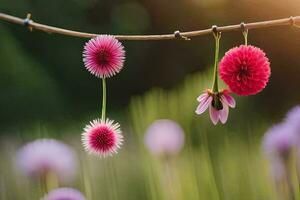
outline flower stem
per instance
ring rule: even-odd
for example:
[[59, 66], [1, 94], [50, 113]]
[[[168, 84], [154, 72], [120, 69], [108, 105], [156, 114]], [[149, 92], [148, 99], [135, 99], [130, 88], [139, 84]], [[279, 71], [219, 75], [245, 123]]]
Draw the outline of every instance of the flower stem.
[[48, 192], [48, 188], [46, 179], [46, 175], [42, 175], [40, 178], [40, 186], [42, 194], [43, 195], [47, 194]]
[[215, 44], [215, 55], [214, 68], [213, 81], [212, 90], [214, 93], [218, 93], [219, 92], [218, 85], [218, 67], [219, 51], [219, 46], [220, 42], [221, 34], [220, 32], [216, 32], [215, 34], [214, 32]]
[[102, 102], [102, 114], [101, 118], [103, 122], [104, 121], [106, 116], [106, 82], [105, 78], [102, 78], [102, 99], [103, 97]]
[[248, 30], [247, 29], [243, 31], [244, 40], [245, 42], [245, 46], [249, 45], [248, 44]]

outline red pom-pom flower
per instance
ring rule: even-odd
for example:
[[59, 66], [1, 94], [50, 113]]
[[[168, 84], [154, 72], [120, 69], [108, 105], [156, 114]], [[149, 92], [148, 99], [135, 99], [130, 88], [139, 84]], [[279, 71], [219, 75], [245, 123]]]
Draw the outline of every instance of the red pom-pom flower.
[[219, 74], [220, 72], [220, 77], [228, 86], [230, 90], [238, 95], [244, 96], [257, 94], [259, 92], [264, 89], [269, 79], [271, 71], [269, 61], [264, 52], [259, 48], [249, 45], [241, 45], [241, 46], [230, 49], [221, 60]]

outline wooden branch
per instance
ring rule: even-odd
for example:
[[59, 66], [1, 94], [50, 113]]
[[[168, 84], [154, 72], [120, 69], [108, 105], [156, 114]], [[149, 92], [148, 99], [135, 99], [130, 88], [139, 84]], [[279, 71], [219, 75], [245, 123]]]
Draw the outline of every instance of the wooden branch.
[[[26, 26], [31, 30], [33, 29], [49, 33], [52, 33], [64, 35], [76, 37], [87, 38], [91, 38], [95, 37], [100, 34], [75, 31], [42, 24], [33, 21], [30, 14], [24, 19], [2, 13], [0, 11], [0, 20], [6, 21], [8, 22]], [[294, 26], [300, 28], [297, 24], [300, 20], [300, 16], [295, 16], [293, 17], [285, 18], [273, 20], [256, 22], [250, 23], [244, 23], [232, 25], [217, 27], [217, 32], [225, 32], [236, 31], [241, 30], [245, 28], [250, 30], [251, 29], [255, 29], [271, 27], [276, 26]], [[182, 32], [176, 31], [172, 34], [150, 35], [113, 35], [119, 40], [166, 40], [179, 39], [188, 40], [192, 37], [200, 36], [205, 35], [212, 33], [212, 27], [207, 29], [186, 32]]]

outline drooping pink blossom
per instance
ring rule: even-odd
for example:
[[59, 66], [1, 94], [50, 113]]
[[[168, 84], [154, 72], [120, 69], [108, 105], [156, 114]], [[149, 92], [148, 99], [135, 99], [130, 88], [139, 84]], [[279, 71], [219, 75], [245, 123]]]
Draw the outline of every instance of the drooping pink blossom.
[[125, 58], [125, 51], [123, 46], [114, 36], [108, 35], [100, 35], [90, 40], [85, 44], [83, 54], [83, 60], [86, 68], [94, 75], [101, 78], [105, 78], [110, 77], [114, 75], [119, 72], [123, 67], [124, 62]]
[[203, 113], [209, 108], [210, 116], [211, 120], [215, 126], [217, 124], [219, 120], [224, 124], [227, 121], [229, 112], [229, 107], [234, 108], [236, 104], [235, 100], [234, 99], [230, 94], [228, 90], [224, 90], [220, 92], [214, 94], [211, 90], [207, 90], [206, 92], [200, 95], [196, 100], [200, 103], [199, 104], [195, 112], [199, 115]]
[[220, 78], [227, 84], [229, 88], [232, 92], [243, 96], [252, 95], [256, 94], [265, 88], [269, 80], [270, 74], [271, 73], [269, 61], [264, 52], [260, 48], [249, 45], [241, 45], [241, 46], [230, 49], [221, 60], [219, 74], [220, 72]]
[[123, 137], [121, 134], [120, 126], [118, 123], [114, 123], [114, 121], [106, 119], [105, 121], [98, 119], [91, 121], [84, 129], [84, 131], [82, 134], [82, 140], [84, 148], [90, 153], [104, 157], [108, 155], [112, 155], [113, 153], [117, 153], [118, 148], [119, 149], [123, 142]]

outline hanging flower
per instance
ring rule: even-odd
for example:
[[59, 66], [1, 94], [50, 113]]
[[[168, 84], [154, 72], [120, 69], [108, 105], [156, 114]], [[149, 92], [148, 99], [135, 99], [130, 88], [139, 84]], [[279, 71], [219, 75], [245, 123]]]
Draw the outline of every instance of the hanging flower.
[[102, 114], [101, 120], [97, 119], [91, 122], [86, 126], [82, 135], [82, 141], [85, 148], [88, 152], [104, 157], [111, 154], [116, 153], [121, 144], [122, 144], [123, 138], [121, 134], [120, 126], [118, 123], [114, 124], [114, 122], [105, 118], [106, 112], [106, 83], [105, 78], [110, 77], [114, 75], [120, 71], [123, 67], [125, 57], [125, 53], [124, 48], [120, 42], [111, 35], [100, 35], [86, 43], [83, 54], [83, 60], [87, 69], [93, 74], [102, 79], [102, 83], [103, 87]]
[[246, 46], [242, 45], [231, 49], [225, 54], [220, 63], [220, 76], [222, 80], [226, 83], [231, 91], [239, 95], [245, 96], [250, 95], [256, 94], [265, 88], [266, 84], [267, 84], [271, 73], [269, 61], [264, 52], [260, 49], [256, 47], [250, 45]]
[[83, 145], [88, 152], [93, 154], [98, 155], [101, 157], [104, 157], [108, 155], [112, 155], [113, 153], [117, 153], [117, 151], [120, 147], [121, 146], [123, 141], [123, 137], [121, 134], [120, 125], [111, 120], [104, 120], [96, 119], [91, 122], [84, 128], [84, 132], [82, 134], [82, 139]]
[[86, 200], [82, 193], [77, 190], [70, 188], [60, 188], [53, 190], [42, 199], [43, 200]]
[[123, 45], [113, 36], [109, 35], [99, 35], [99, 36], [90, 40], [85, 44], [83, 54], [83, 59], [85, 66], [91, 73], [100, 78], [105, 78], [110, 77], [114, 75], [119, 72], [123, 67], [124, 62], [125, 58], [125, 53]]
[[180, 125], [175, 122], [171, 120], [165, 119], [160, 119], [162, 120], [157, 120], [150, 125], [147, 130], [145, 134], [145, 144], [148, 149], [153, 155], [162, 156], [170, 156], [175, 155], [182, 149], [184, 142], [184, 132], [180, 126]]
[[229, 107], [234, 108], [236, 104], [234, 99], [233, 97], [229, 95], [229, 91], [227, 90], [222, 90], [221, 92], [215, 93], [208, 89], [208, 90], [197, 98], [198, 103], [199, 101], [199, 105], [197, 108], [195, 112], [199, 115], [205, 112], [206, 109], [209, 108], [210, 116], [211, 120], [215, 126], [217, 124], [219, 120], [224, 124], [227, 120], [229, 112]]
[[60, 182], [67, 182], [73, 179], [76, 173], [77, 160], [74, 151], [70, 147], [63, 143], [52, 139], [39, 139], [27, 144], [18, 151], [16, 158], [16, 162], [17, 168], [21, 171], [26, 175], [33, 178], [44, 178], [50, 173], [54, 173]]

